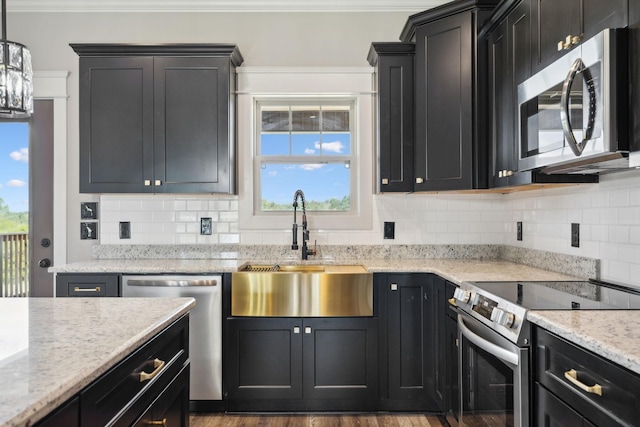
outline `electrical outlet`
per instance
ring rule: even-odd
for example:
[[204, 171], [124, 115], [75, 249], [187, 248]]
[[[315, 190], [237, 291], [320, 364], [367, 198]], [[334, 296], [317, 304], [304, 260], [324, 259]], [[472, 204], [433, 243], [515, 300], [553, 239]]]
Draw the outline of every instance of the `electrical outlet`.
[[119, 222], [119, 238], [122, 239], [130, 239], [131, 235], [130, 222]]
[[201, 222], [200, 227], [200, 234], [203, 235], [211, 235], [212, 233], [212, 218], [208, 217], [204, 217], [199, 221]]
[[517, 239], [518, 241], [522, 241], [523, 239], [523, 226], [521, 221], [517, 222]]
[[578, 223], [572, 223], [571, 226], [571, 246], [574, 247], [579, 247], [580, 245], [580, 224]]
[[383, 230], [384, 239], [395, 239], [395, 222], [384, 222], [384, 232]]

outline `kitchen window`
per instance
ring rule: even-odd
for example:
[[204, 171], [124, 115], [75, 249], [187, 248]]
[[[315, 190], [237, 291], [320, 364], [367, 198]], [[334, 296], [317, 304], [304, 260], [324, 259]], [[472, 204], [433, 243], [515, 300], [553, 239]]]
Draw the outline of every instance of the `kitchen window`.
[[256, 100], [256, 142], [254, 162], [254, 212], [264, 214], [291, 211], [295, 191], [300, 188], [305, 194], [307, 211], [319, 213], [324, 212], [350, 214], [357, 209], [357, 189], [354, 177], [357, 169], [356, 144], [357, 139], [354, 129], [355, 99], [296, 99]]

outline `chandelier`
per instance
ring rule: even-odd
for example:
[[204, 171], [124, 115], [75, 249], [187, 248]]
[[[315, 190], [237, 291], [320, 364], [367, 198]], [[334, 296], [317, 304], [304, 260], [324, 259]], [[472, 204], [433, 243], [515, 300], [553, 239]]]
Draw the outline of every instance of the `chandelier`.
[[32, 82], [33, 74], [31, 62], [31, 54], [27, 47], [19, 43], [7, 40], [6, 11], [6, 0], [2, 0], [2, 40], [0, 40], [0, 117], [27, 117], [31, 115], [33, 111], [33, 86]]

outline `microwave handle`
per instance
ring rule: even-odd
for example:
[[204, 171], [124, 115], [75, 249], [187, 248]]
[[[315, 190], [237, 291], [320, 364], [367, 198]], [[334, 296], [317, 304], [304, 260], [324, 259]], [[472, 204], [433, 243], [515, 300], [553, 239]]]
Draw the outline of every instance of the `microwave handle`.
[[[585, 148], [587, 142], [591, 137], [593, 133], [595, 125], [596, 103], [596, 98], [595, 89], [591, 75], [588, 69], [579, 57], [573, 63], [563, 85], [561, 100], [561, 108], [560, 112], [562, 125], [564, 136], [568, 142], [575, 156], [580, 156]], [[584, 81], [586, 82], [589, 98], [588, 122], [584, 137], [581, 142], [577, 142], [570, 120], [570, 93], [575, 77], [578, 72], [582, 72]]]

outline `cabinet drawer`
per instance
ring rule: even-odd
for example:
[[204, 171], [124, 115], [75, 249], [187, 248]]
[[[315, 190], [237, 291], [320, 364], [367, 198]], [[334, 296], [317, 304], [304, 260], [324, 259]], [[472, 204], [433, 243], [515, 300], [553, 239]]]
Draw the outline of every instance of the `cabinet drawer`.
[[187, 364], [178, 375], [161, 393], [152, 404], [136, 422], [133, 427], [138, 427], [158, 425], [176, 427], [185, 427], [189, 425], [188, 419], [189, 415], [189, 376], [190, 366]]
[[188, 360], [188, 315], [185, 315], [167, 329], [137, 350], [109, 371], [81, 393], [81, 425], [131, 425], [151, 404], [154, 399], [180, 371]]
[[[575, 345], [540, 328], [536, 328], [536, 380], [542, 384], [584, 417], [597, 425], [607, 426], [620, 425], [632, 425], [640, 419], [640, 376]], [[597, 394], [597, 390], [585, 391], [567, 379], [566, 375], [575, 377], [581, 383], [587, 386], [600, 385], [601, 395]]]
[[119, 296], [119, 275], [92, 275], [60, 274], [56, 276], [56, 297], [115, 297]]

